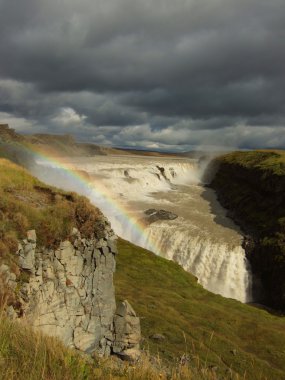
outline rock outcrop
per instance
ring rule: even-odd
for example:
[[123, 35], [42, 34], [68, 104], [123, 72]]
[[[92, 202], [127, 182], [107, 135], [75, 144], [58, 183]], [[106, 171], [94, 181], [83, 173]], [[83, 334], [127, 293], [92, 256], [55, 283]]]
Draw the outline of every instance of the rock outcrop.
[[117, 253], [116, 236], [105, 219], [105, 236], [100, 239], [84, 239], [78, 230], [74, 228], [70, 240], [62, 241], [57, 249], [44, 249], [37, 246], [37, 239], [35, 230], [28, 231], [27, 238], [20, 243], [18, 251], [19, 263], [24, 280], [18, 280], [9, 274], [9, 268], [2, 265], [1, 270], [8, 273], [7, 282], [11, 288], [17, 287], [18, 301], [15, 310], [10, 306], [8, 311], [10, 316], [25, 318], [30, 325], [48, 335], [57, 337], [66, 345], [88, 353], [95, 352], [102, 356], [107, 356], [113, 353], [125, 358], [127, 349], [134, 349], [135, 353], [129, 358], [139, 357], [140, 325], [139, 319], [127, 301], [121, 304], [116, 311], [115, 295], [113, 283], [113, 274], [115, 270], [115, 257]]
[[126, 300], [118, 305], [114, 319], [114, 339], [113, 352], [119, 355], [124, 360], [134, 361], [138, 359], [140, 355], [139, 346], [140, 340], [141, 338], [140, 321], [131, 305]]
[[[0, 306], [6, 308], [9, 317], [23, 319], [31, 326], [49, 335], [58, 337], [68, 346], [90, 353], [96, 352], [101, 355], [108, 355], [113, 352], [114, 334], [114, 319], [116, 308], [113, 278], [116, 264], [115, 257], [117, 250], [116, 237], [109, 223], [100, 210], [91, 204], [89, 200], [78, 194], [52, 188], [33, 177], [22, 167], [6, 159], [1, 158], [0, 171], [0, 188], [1, 194], [0, 217]], [[9, 143], [1, 145], [4, 135], [9, 137], [13, 132], [6, 126], [0, 126], [0, 150]], [[11, 136], [11, 143], [8, 150], [12, 155], [23, 146], [14, 144]], [[29, 226], [35, 226], [36, 230], [30, 230], [26, 233]]]
[[145, 222], [149, 223], [153, 223], [159, 220], [173, 220], [177, 218], [179, 216], [169, 211], [163, 210], [152, 209], [148, 209], [143, 213], [147, 216], [144, 219]]

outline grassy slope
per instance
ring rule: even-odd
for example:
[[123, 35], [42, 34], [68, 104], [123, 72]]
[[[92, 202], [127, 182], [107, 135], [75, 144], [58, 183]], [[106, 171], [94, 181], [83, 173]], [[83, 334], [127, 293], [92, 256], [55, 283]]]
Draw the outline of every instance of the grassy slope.
[[[192, 276], [174, 263], [158, 257], [153, 254], [120, 239], [117, 260], [116, 288], [119, 299], [129, 298], [141, 317], [143, 335], [145, 336], [144, 346], [149, 347], [150, 351], [171, 359], [186, 352], [190, 357], [190, 369], [177, 366], [172, 366], [172, 376], [166, 376], [160, 366], [151, 367], [148, 361], [144, 361], [136, 366], [130, 366], [111, 360], [92, 360], [79, 356], [76, 352], [66, 349], [55, 339], [45, 337], [38, 333], [32, 333], [29, 328], [15, 322], [11, 322], [0, 315], [0, 371], [2, 380], [36, 380], [40, 379], [55, 380], [63, 379], [70, 380], [92, 379], [109, 380], [121, 379], [136, 380], [199, 380], [236, 379], [235, 371], [244, 374], [246, 379], [284, 379], [285, 368], [284, 359], [284, 320], [273, 316], [263, 311], [212, 294], [201, 288]], [[147, 337], [156, 332], [164, 333], [166, 340], [157, 344]], [[217, 363], [218, 371], [212, 371], [209, 366]], [[225, 371], [225, 364], [234, 370], [231, 376], [229, 371]], [[237, 349], [235, 355], [229, 351]]]
[[[1, 316], [0, 321], [0, 371], [2, 380], [90, 380], [117, 380], [121, 379], [132, 380], [165, 380], [165, 376], [159, 377], [159, 369], [152, 368], [147, 361], [142, 362], [137, 369], [130, 367], [126, 364], [110, 359], [91, 358], [85, 355], [81, 355], [74, 350], [66, 348], [56, 339], [45, 336], [39, 333], [34, 332], [28, 327], [18, 323], [9, 321]], [[206, 379], [212, 380], [211, 376]], [[181, 377], [181, 380], [187, 379]], [[191, 375], [187, 378], [191, 379]]]
[[[170, 372], [165, 370], [157, 359], [154, 365], [148, 356], [143, 356], [136, 365], [131, 365], [127, 362], [123, 362], [115, 357], [107, 358], [90, 357], [65, 347], [56, 339], [31, 331], [31, 328], [20, 323], [8, 321], [7, 319], [0, 315], [0, 376], [1, 380], [217, 380], [215, 372], [201, 368], [192, 368], [188, 365], [172, 367]], [[239, 380], [238, 376], [233, 379]]]
[[[167, 360], [174, 361], [177, 357], [188, 351], [192, 362], [202, 362], [202, 366], [216, 365], [223, 374], [226, 367], [230, 367], [239, 374], [247, 374], [249, 379], [261, 379], [265, 378], [285, 379], [285, 322], [284, 318], [274, 316], [265, 311], [213, 294], [205, 290], [198, 284], [193, 276], [185, 271], [177, 264], [158, 257], [153, 254], [126, 241], [119, 240], [119, 254], [117, 258], [117, 270], [115, 276], [115, 283], [117, 298], [121, 300], [128, 299], [134, 307], [141, 318], [144, 346], [149, 348], [152, 353], [158, 353]], [[158, 343], [149, 338], [153, 333], [162, 333], [167, 339]]]
[[73, 351], [64, 348], [62, 344], [55, 339], [43, 336], [32, 332], [28, 327], [9, 321], [2, 316], [0, 319], [0, 363], [1, 379], [5, 380], [20, 379], [27, 379], [32, 380], [47, 379], [82, 380], [87, 378], [92, 373], [96, 374], [96, 370], [85, 360]]
[[25, 238], [27, 229], [36, 229], [39, 243], [47, 247], [58, 244], [59, 241], [68, 237], [73, 227], [78, 227], [85, 237], [96, 232], [96, 226], [100, 229], [100, 220], [102, 216], [101, 212], [93, 206], [90, 203], [86, 198], [73, 193], [68, 193], [46, 185], [30, 175], [26, 170], [7, 160], [0, 157], [0, 259], [16, 251], [18, 245], [16, 239]]
[[[119, 245], [119, 254], [117, 258], [116, 290], [119, 299], [128, 298], [142, 318], [142, 328], [145, 339], [144, 345], [150, 348], [152, 353], [158, 353], [172, 362], [179, 356], [186, 352], [190, 354], [192, 366], [201, 368], [216, 364], [223, 373], [226, 366], [241, 374], [247, 373], [249, 379], [259, 379], [264, 378], [285, 379], [285, 342], [284, 319], [275, 317], [263, 311], [212, 294], [201, 288], [192, 276], [181, 269], [177, 264], [167, 261], [129, 243], [120, 240]], [[44, 236], [42, 228], [48, 221], [48, 229], [55, 226], [59, 236], [70, 228], [69, 221], [78, 223], [78, 218], [85, 224], [84, 216], [93, 212], [89, 207], [89, 203], [81, 202], [84, 198], [47, 187], [32, 177], [24, 170], [5, 160], [0, 160], [1, 239], [21, 236], [20, 228], [25, 217], [25, 228], [36, 228]], [[16, 338], [22, 329], [5, 328], [5, 320], [0, 321], [0, 363], [1, 373], [14, 363], [14, 367], [32, 368], [32, 365], [37, 366], [34, 339], [24, 338], [31, 333], [26, 331], [18, 344]], [[73, 362], [63, 360], [66, 376], [45, 375], [41, 378], [71, 378], [68, 374]], [[48, 355], [51, 366], [57, 366], [52, 344], [43, 355]], [[158, 332], [166, 335], [166, 340], [156, 344], [149, 336]], [[72, 219], [64, 217], [66, 210], [72, 210]], [[15, 218], [16, 213], [23, 215]], [[69, 357], [67, 352], [61, 355]], [[79, 210], [84, 209], [83, 216]], [[101, 374], [99, 378], [107, 378]], [[89, 221], [94, 225], [94, 219]], [[115, 378], [113, 373], [109, 378]], [[16, 337], [12, 336], [15, 331]]]
[[[46, 185], [30, 175], [26, 170], [15, 164], [5, 159], [0, 158], [0, 264], [8, 264], [16, 276], [18, 282], [21, 283], [28, 280], [29, 274], [18, 266], [18, 257], [16, 253], [18, 249], [18, 244], [20, 239], [25, 239], [27, 230], [31, 229], [35, 229], [37, 233], [37, 240], [38, 246], [43, 246], [47, 248], [57, 247], [60, 241], [69, 238], [73, 227], [77, 227], [85, 237], [95, 236], [100, 237], [105, 227], [102, 213], [90, 203], [88, 199], [73, 193], [65, 192], [60, 190]], [[9, 291], [2, 286], [2, 280], [0, 276], [0, 309], [2, 302], [1, 298], [4, 296], [8, 298], [7, 302], [18, 308], [17, 296], [16, 292]]]
[[265, 174], [266, 172], [280, 176], [285, 175], [285, 151], [279, 150], [261, 150], [259, 151], [239, 152], [235, 152], [222, 156], [221, 159], [222, 161], [233, 164], [237, 164], [246, 168], [253, 169], [257, 169], [262, 170]]

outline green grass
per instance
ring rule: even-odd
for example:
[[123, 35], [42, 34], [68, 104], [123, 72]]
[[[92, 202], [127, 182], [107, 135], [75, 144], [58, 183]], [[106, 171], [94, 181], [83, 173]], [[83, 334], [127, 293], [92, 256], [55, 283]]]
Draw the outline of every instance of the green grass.
[[234, 152], [217, 158], [215, 162], [219, 163], [220, 167], [213, 181], [212, 185], [221, 197], [226, 203], [226, 207], [237, 210], [237, 214], [241, 214], [241, 221], [245, 223], [252, 229], [261, 232], [269, 232], [280, 227], [285, 222], [285, 199], [283, 195], [285, 188], [285, 151], [251, 151], [249, 152]]
[[0, 328], [0, 363], [1, 379], [5, 379], [10, 380], [15, 379], [27, 379], [31, 380], [48, 379], [80, 380], [87, 379], [93, 372], [95, 375], [95, 369], [85, 360], [74, 351], [64, 348], [62, 344], [55, 339], [43, 336], [42, 334], [32, 332], [29, 327], [8, 320], [2, 316], [0, 319], [1, 323]]
[[220, 160], [223, 162], [242, 166], [249, 169], [257, 169], [272, 175], [272, 174], [276, 175], [281, 176], [285, 175], [285, 152], [281, 150], [275, 150], [277, 151], [269, 150], [259, 150], [261, 151], [236, 152], [230, 153], [221, 157]]
[[[154, 354], [158, 354], [170, 363], [174, 363], [183, 353], [187, 352], [192, 363], [198, 363], [206, 368], [210, 366], [217, 366], [221, 375], [225, 375], [227, 368], [231, 368], [235, 372], [249, 379], [285, 379], [285, 318], [274, 316], [263, 310], [212, 294], [201, 287], [193, 276], [185, 271], [177, 264], [159, 257], [126, 241], [120, 239], [115, 278], [116, 295], [118, 300], [128, 299], [141, 318], [142, 332], [144, 339], [143, 345]], [[166, 339], [160, 342], [156, 342], [149, 337], [155, 333], [162, 333]]]
[[120, 360], [114, 357], [108, 358], [91, 357], [74, 350], [66, 348], [55, 338], [45, 336], [39, 332], [32, 331], [30, 327], [16, 321], [10, 321], [1, 314], [0, 319], [0, 376], [1, 380], [217, 380], [216, 376], [214, 372], [198, 366], [188, 365], [181, 366], [176, 364], [168, 372], [163, 366], [159, 358], [151, 358], [146, 355], [141, 358], [139, 362], [134, 365]]

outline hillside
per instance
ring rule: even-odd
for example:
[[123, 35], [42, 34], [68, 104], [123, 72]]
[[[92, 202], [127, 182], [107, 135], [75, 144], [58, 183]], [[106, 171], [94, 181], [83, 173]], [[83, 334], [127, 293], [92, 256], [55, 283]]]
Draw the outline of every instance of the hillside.
[[[70, 234], [75, 225], [84, 238], [74, 243], [76, 247], [84, 242], [88, 248], [92, 244], [90, 240], [95, 233], [101, 243], [105, 223], [104, 217], [98, 209], [90, 204], [86, 198], [45, 185], [32, 176], [24, 169], [5, 159], [0, 159], [0, 216], [1, 220], [0, 281], [0, 364], [1, 378], [6, 379], [97, 379], [129, 379], [138, 380], [151, 379], [155, 380], [168, 378], [175, 379], [215, 379], [213, 371], [197, 363], [186, 364], [181, 367], [175, 360], [166, 374], [164, 366], [156, 356], [150, 357], [146, 356], [134, 367], [130, 367], [117, 359], [94, 360], [64, 347], [58, 340], [43, 335], [39, 332], [31, 331], [30, 322], [21, 322], [21, 314], [28, 311], [29, 299], [37, 291], [38, 283], [41, 297], [45, 297], [46, 285], [56, 282], [52, 274], [53, 264], [56, 260], [53, 248], [60, 247], [62, 241], [68, 239], [73, 242], [75, 237]], [[64, 297], [81, 290], [75, 287], [76, 276], [70, 271], [77, 270], [77, 266], [68, 268], [69, 278], [63, 278], [63, 283], [58, 293], [65, 291]], [[59, 305], [56, 291], [54, 296], [48, 296], [50, 307], [57, 313], [57, 322], [62, 323], [59, 318], [64, 317], [65, 309], [73, 305], [62, 305], [63, 310], [58, 310]], [[35, 238], [26, 234], [28, 228], [35, 228], [37, 232], [37, 242], [38, 246], [33, 254], [40, 256], [33, 265], [30, 255], [33, 250]], [[30, 264], [24, 267], [20, 263], [22, 258], [18, 256], [19, 242], [21, 242], [27, 255], [25, 264]], [[16, 286], [8, 288], [5, 276], [8, 266], [11, 271], [10, 279]], [[106, 279], [108, 288], [112, 288], [105, 268], [101, 282]], [[40, 283], [42, 276], [39, 272], [39, 260], [45, 264], [40, 271], [44, 273], [44, 282]], [[33, 280], [34, 286], [32, 292], [28, 292], [28, 285]], [[62, 264], [67, 268], [68, 262], [61, 259]], [[9, 319], [4, 311], [8, 305]], [[78, 312], [76, 303], [71, 311]], [[43, 318], [52, 313], [47, 311]], [[57, 275], [63, 276], [63, 272], [57, 272]], [[96, 268], [101, 266], [96, 261]], [[103, 305], [100, 299], [100, 310]], [[74, 297], [69, 301], [75, 302]], [[85, 276], [82, 272], [78, 276]], [[11, 306], [14, 310], [11, 315]], [[93, 285], [91, 291], [96, 289]], [[60, 248], [57, 252], [64, 251]], [[72, 259], [66, 256], [66, 260]], [[33, 305], [33, 309], [39, 305]], [[106, 246], [102, 250], [107, 250]], [[25, 247], [29, 248], [26, 252]]]
[[[185, 271], [177, 264], [159, 257], [124, 240], [120, 240], [115, 279], [116, 294], [118, 299], [128, 298], [141, 317], [142, 333], [144, 340], [143, 345], [154, 354], [159, 353], [160, 357], [171, 363], [175, 363], [176, 359], [186, 353], [191, 363], [195, 363], [207, 368], [215, 368], [220, 377], [231, 378], [229, 369], [247, 379], [285, 379], [285, 356], [284, 347], [285, 341], [284, 318], [272, 315], [267, 312], [209, 292], [197, 284], [195, 277]], [[155, 338], [155, 334], [162, 334], [164, 339]]]
[[51, 187], [44, 184], [29, 174], [28, 171], [13, 163], [5, 159], [0, 159], [0, 232], [1, 236], [0, 247], [0, 259], [3, 260], [17, 250], [18, 244], [18, 239], [24, 238], [27, 230], [32, 228], [37, 230], [38, 239], [40, 244], [49, 247], [55, 246], [62, 240], [69, 237], [72, 227], [77, 227], [86, 237], [94, 232], [94, 228], [100, 230], [103, 216], [99, 209], [91, 205], [87, 199], [74, 193], [68, 193]]
[[[12, 322], [0, 315], [0, 362], [1, 380], [113, 380], [217, 380], [215, 371], [207, 369], [201, 365], [191, 364], [187, 363], [184, 365], [178, 363], [170, 369], [165, 368], [159, 357], [142, 356], [139, 362], [134, 365], [131, 365], [114, 357], [108, 358], [91, 357], [66, 348], [57, 339], [51, 338], [35, 332], [28, 326], [24, 326], [19, 323]], [[234, 379], [239, 380], [240, 377], [235, 376]]]
[[[246, 379], [285, 379], [285, 358], [284, 345], [285, 339], [284, 318], [272, 315], [265, 311], [210, 293], [197, 284], [195, 277], [183, 270], [179, 265], [156, 256], [152, 253], [123, 240], [119, 240], [115, 284], [117, 302], [128, 299], [141, 319], [144, 350], [149, 351], [151, 362], [141, 363], [130, 372], [126, 367], [108, 361], [90, 362], [75, 355], [54, 340], [27, 332], [16, 322], [9, 322], [1, 314], [0, 333], [0, 369], [5, 379], [26, 379], [28, 371], [33, 370], [33, 379], [39, 378], [39, 371], [44, 367], [42, 379], [74, 378], [70, 374], [77, 374], [75, 378], [126, 379], [165, 379], [164, 366], [171, 379], [198, 379], [237, 378], [236, 373]], [[18, 258], [15, 254], [19, 240], [24, 239], [27, 229], [36, 229], [39, 246], [57, 247], [62, 240], [73, 239], [70, 235], [71, 228], [75, 226], [87, 238], [102, 231], [104, 218], [100, 211], [89, 203], [87, 199], [78, 195], [47, 186], [33, 177], [24, 169], [5, 159], [0, 159], [0, 223], [1, 237], [0, 266], [7, 263], [15, 273], [18, 284], [17, 289], [27, 282], [29, 273], [18, 268]], [[16, 302], [12, 294], [6, 294], [2, 286], [1, 299], [8, 297], [8, 303]], [[61, 378], [59, 368], [64, 367]], [[71, 285], [66, 281], [67, 288]], [[50, 251], [44, 251], [50, 255]]]
[[36, 134], [32, 135], [27, 135], [23, 136], [26, 146], [38, 150], [47, 154], [51, 154], [55, 156], [88, 156], [101, 155], [114, 154], [118, 153], [116, 149], [101, 146], [94, 144], [84, 143], [80, 143], [75, 140], [73, 136], [69, 135]]
[[[144, 348], [153, 355], [132, 366], [113, 359], [90, 359], [64, 347], [55, 339], [32, 333], [29, 327], [23, 327], [19, 323], [9, 321], [0, 315], [0, 368], [3, 380], [36, 380], [40, 378], [49, 380], [68, 379], [95, 379], [106, 380], [117, 379], [140, 380], [170, 380], [263, 379], [284, 379], [285, 370], [284, 351], [285, 334], [284, 329], [284, 319], [255, 308], [210, 293], [197, 284], [195, 278], [176, 264], [159, 257], [126, 241], [120, 240], [115, 283], [118, 299], [129, 298], [141, 317]], [[166, 339], [149, 338], [155, 334], [162, 334]], [[180, 360], [185, 353], [186, 365], [179, 364]]]
[[[255, 274], [256, 296], [263, 302], [277, 309], [285, 310], [285, 196], [285, 151], [253, 151], [251, 152], [236, 152], [219, 157], [214, 162], [218, 169], [211, 185], [217, 192], [220, 202], [229, 210], [229, 214], [241, 227], [247, 236], [244, 243], [247, 255], [251, 263], [253, 272]], [[257, 288], [260, 281], [262, 290]]]
[[37, 151], [47, 155], [62, 156], [92, 156], [97, 155], [120, 154], [129, 154], [127, 151], [119, 150], [90, 143], [81, 143], [76, 141], [72, 135], [67, 134], [63, 135], [43, 134], [22, 135], [17, 133], [14, 129], [10, 128], [8, 124], [0, 124], [0, 150], [1, 156], [7, 154], [11, 154], [11, 150], [23, 148], [26, 153], [30, 151]]

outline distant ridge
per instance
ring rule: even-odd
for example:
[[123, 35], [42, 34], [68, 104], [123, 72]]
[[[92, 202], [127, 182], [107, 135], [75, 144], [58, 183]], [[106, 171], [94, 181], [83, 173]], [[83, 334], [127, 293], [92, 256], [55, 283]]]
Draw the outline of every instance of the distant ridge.
[[91, 143], [77, 142], [73, 135], [67, 134], [58, 135], [56, 134], [38, 133], [30, 135], [23, 135], [19, 134], [7, 124], [0, 123], [0, 143], [7, 142], [11, 143], [12, 142], [21, 143], [27, 147], [32, 146], [38, 149], [44, 153], [62, 157], [67, 156], [83, 156], [112, 155], [131, 155], [150, 156], [163, 157], [167, 156], [172, 157], [179, 155], [175, 153], [165, 153], [145, 150], [141, 150], [121, 148], [116, 148], [103, 146]]
[[18, 141], [23, 141], [24, 139], [24, 137], [16, 133], [14, 129], [10, 128], [8, 124], [2, 123], [0, 123], [0, 140], [5, 141], [9, 141], [13, 140]]

